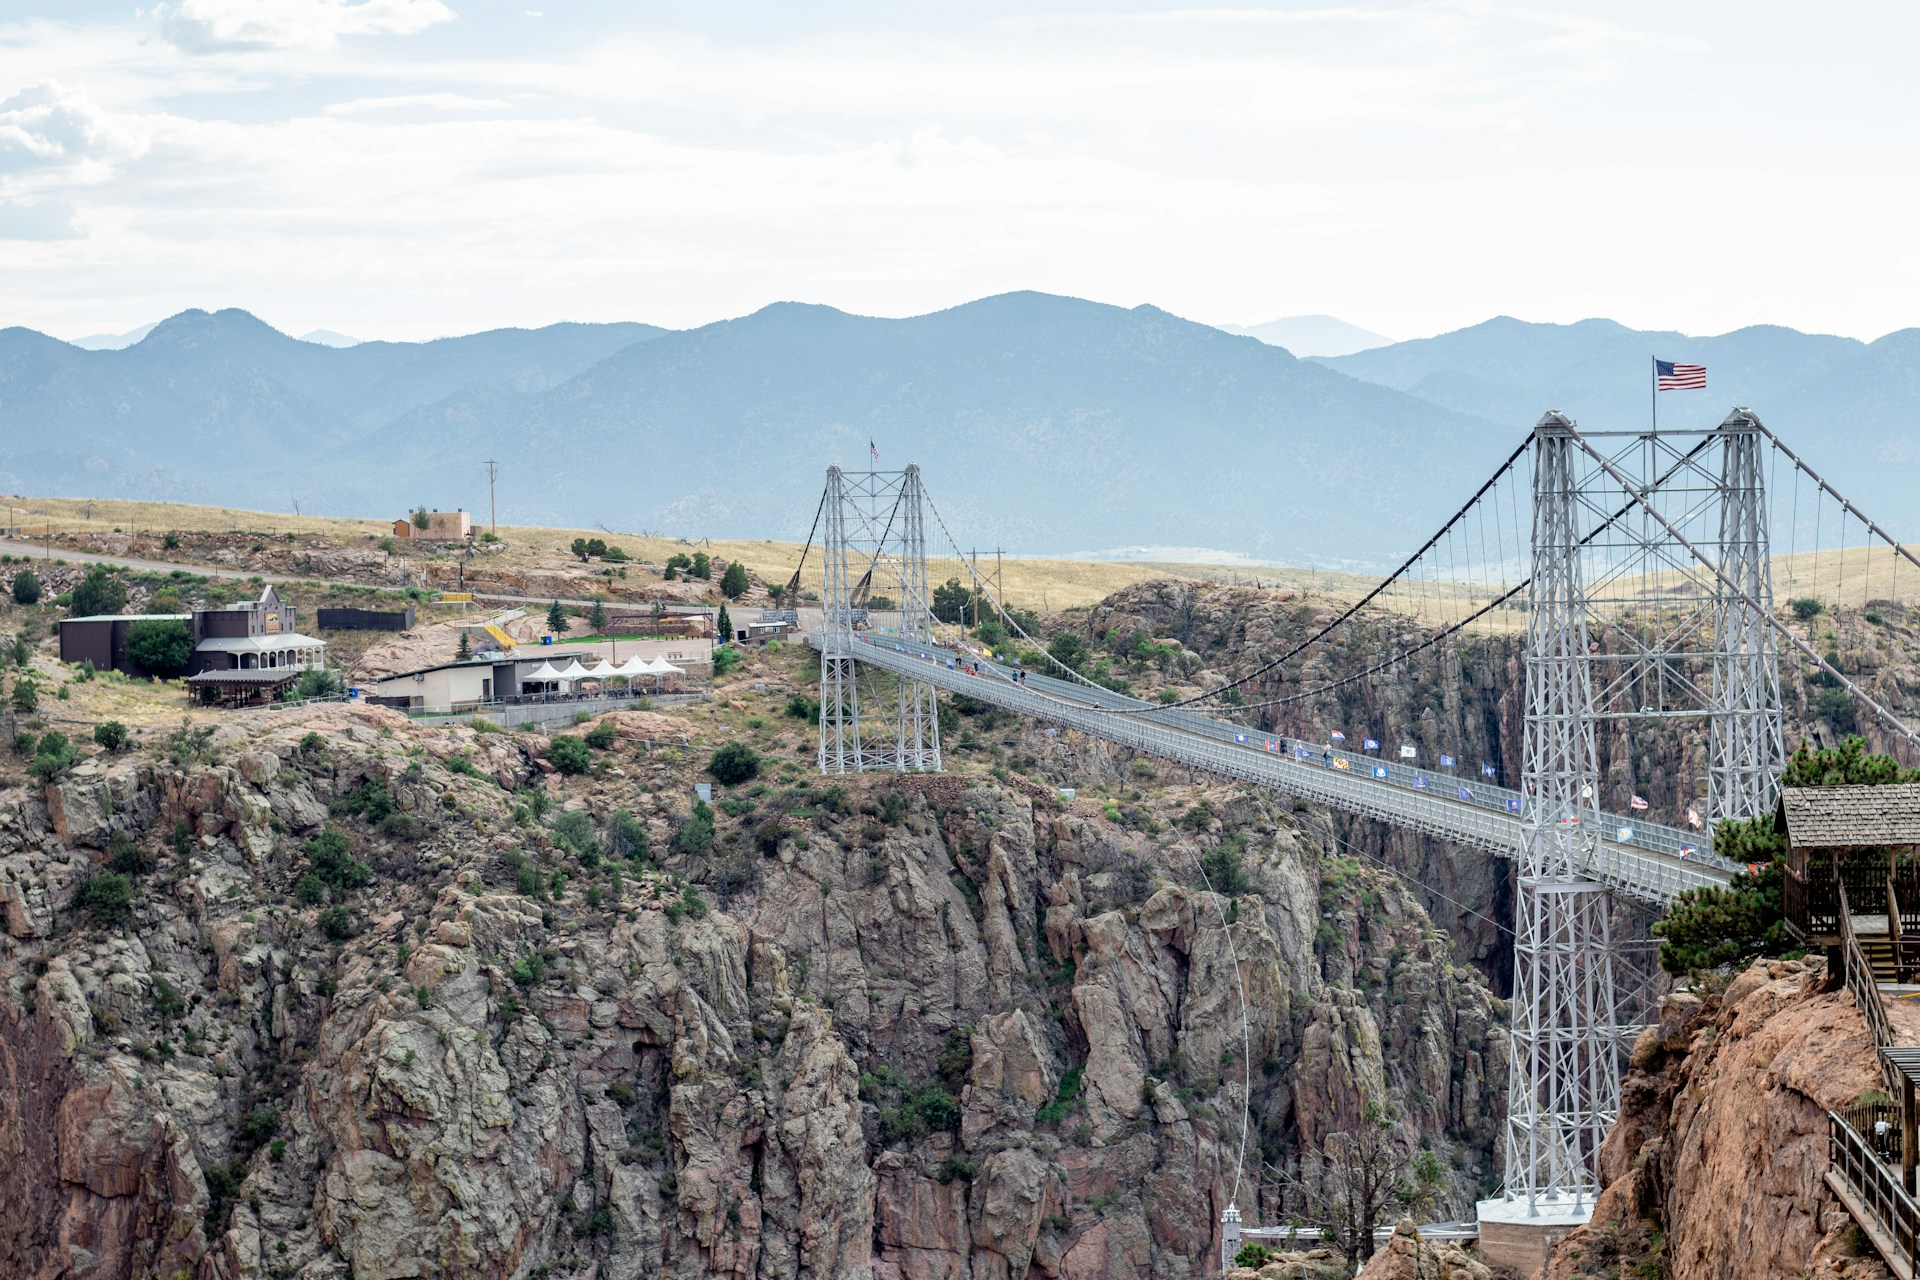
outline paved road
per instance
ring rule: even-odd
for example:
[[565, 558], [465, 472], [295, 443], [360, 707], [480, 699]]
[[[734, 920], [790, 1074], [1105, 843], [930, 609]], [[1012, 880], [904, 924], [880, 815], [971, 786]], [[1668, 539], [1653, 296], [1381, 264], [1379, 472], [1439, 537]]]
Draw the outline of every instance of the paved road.
[[[308, 574], [291, 575], [227, 566], [213, 566], [184, 562], [170, 562], [117, 555], [83, 552], [55, 547], [51, 559], [86, 564], [106, 564], [164, 573], [180, 569], [215, 578], [234, 580], [260, 579], [271, 582], [316, 581], [333, 585], [360, 587], [381, 586], [354, 579], [330, 579]], [[0, 552], [47, 560], [45, 545], [9, 539], [0, 539]], [[547, 604], [551, 598], [492, 593], [473, 592], [476, 601], [522, 604]], [[714, 612], [715, 605], [667, 604], [663, 610], [668, 613], [706, 614]], [[561, 598], [561, 604], [590, 608], [594, 601], [583, 598]], [[609, 599], [608, 604], [624, 603]]]

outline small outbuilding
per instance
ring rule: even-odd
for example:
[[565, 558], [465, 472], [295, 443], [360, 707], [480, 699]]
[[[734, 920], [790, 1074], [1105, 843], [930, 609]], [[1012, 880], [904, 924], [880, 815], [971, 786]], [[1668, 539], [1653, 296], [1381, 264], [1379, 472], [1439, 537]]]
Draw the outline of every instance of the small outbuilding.
[[1903, 936], [1920, 937], [1920, 861], [1914, 850], [1920, 843], [1920, 784], [1886, 784], [1782, 789], [1775, 829], [1786, 836], [1782, 905], [1787, 927], [1797, 940], [1808, 946], [1837, 946], [1841, 943], [1843, 907], [1857, 922], [1863, 917], [1881, 917], [1868, 932], [1888, 934], [1895, 942]]

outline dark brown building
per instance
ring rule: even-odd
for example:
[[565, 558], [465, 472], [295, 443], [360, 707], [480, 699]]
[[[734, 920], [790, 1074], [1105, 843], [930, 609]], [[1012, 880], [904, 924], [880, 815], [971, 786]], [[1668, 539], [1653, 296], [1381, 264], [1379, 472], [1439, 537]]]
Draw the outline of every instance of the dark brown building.
[[191, 614], [149, 615], [102, 615], [64, 619], [60, 626], [61, 661], [68, 663], [91, 661], [96, 668], [134, 672], [126, 657], [126, 636], [133, 623], [155, 619], [188, 622], [195, 648], [188, 670], [189, 676], [211, 671], [285, 669], [297, 670], [325, 664], [325, 642], [296, 632], [293, 608], [281, 601], [272, 585], [267, 586], [258, 599], [216, 609], [198, 610]]
[[158, 620], [191, 621], [192, 615], [185, 614], [122, 615], [98, 615], [63, 619], [60, 624], [60, 658], [63, 663], [74, 664], [89, 660], [97, 670], [117, 670], [133, 672], [126, 658], [127, 633], [132, 624], [143, 621]]

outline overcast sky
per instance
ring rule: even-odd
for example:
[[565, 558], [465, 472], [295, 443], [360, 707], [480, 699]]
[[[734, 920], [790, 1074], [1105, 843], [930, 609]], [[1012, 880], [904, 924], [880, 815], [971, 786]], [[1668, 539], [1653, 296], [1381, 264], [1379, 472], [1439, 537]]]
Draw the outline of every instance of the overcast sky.
[[187, 0], [145, 7], [91, 0], [8, 0], [0, 9], [0, 319], [67, 336], [126, 329], [188, 307], [242, 306], [291, 333], [324, 327], [364, 337], [419, 338], [509, 324], [630, 318], [682, 328], [792, 298], [873, 314], [908, 315], [1011, 289], [1040, 289], [1233, 324], [1322, 311], [1400, 339], [1505, 315], [1562, 322], [1593, 315], [1704, 334], [1764, 321], [1869, 338], [1920, 322], [1920, 82], [1908, 63], [1920, 40], [1920, 5], [1634, 0], [1585, 5], [1472, 2], [1165, 6], [1143, 3], [666, 3], [650, 0]]

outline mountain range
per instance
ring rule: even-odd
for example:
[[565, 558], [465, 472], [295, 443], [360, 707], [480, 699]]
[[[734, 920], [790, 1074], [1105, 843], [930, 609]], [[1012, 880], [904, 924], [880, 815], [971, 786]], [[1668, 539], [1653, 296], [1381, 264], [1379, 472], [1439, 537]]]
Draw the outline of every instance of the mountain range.
[[23, 328], [0, 329], [0, 487], [21, 492], [136, 497], [382, 517], [416, 505], [485, 507], [485, 459], [499, 459], [502, 520], [779, 539], [805, 536], [826, 465], [919, 464], [939, 512], [964, 545], [1053, 554], [1155, 544], [1219, 548], [1287, 563], [1374, 566], [1436, 527], [1549, 407], [1589, 425], [1637, 428], [1647, 421], [1649, 354], [1707, 364], [1711, 391], [1662, 394], [1662, 423], [1707, 426], [1744, 402], [1872, 514], [1900, 531], [1916, 524], [1920, 499], [1903, 477], [1920, 400], [1920, 329], [1865, 342], [1762, 326], [1707, 339], [1636, 331], [1603, 319], [1551, 326], [1502, 318], [1442, 336], [1315, 360], [1145, 306], [1128, 309], [1034, 293], [1013, 293], [914, 318], [878, 319], [792, 302], [686, 331], [616, 323], [499, 330], [421, 343], [367, 342], [340, 348], [288, 337], [241, 310], [181, 312], [122, 349], [87, 350]]

